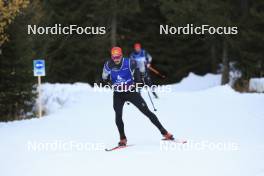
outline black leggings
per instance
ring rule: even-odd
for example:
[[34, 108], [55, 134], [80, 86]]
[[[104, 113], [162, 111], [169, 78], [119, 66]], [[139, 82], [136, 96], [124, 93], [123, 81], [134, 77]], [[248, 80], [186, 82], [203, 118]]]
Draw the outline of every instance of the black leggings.
[[[151, 86], [153, 85], [151, 79], [150, 74], [147, 67], [145, 68], [146, 70], [145, 74], [144, 79], [145, 84], [150, 87]], [[141, 79], [140, 72], [138, 68], [136, 68], [135, 71], [134, 75], [135, 81], [135, 82], [139, 83], [143, 83]]]
[[124, 139], [126, 138], [124, 130], [124, 124], [122, 119], [122, 115], [123, 107], [125, 102], [128, 101], [135, 105], [142, 113], [146, 115], [155, 126], [160, 130], [161, 134], [166, 134], [167, 132], [160, 122], [159, 121], [156, 115], [150, 111], [147, 105], [141, 95], [137, 92], [114, 92], [113, 99], [113, 105], [115, 112], [116, 119], [115, 119], [118, 130], [120, 135], [120, 139]]

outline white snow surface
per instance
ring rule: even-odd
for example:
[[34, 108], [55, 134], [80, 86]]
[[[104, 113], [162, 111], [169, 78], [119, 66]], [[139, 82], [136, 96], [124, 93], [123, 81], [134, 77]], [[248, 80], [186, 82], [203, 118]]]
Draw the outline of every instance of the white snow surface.
[[249, 90], [254, 92], [263, 93], [264, 93], [264, 78], [251, 78], [249, 84]]
[[189, 75], [185, 78], [182, 79], [179, 84], [176, 84], [172, 85], [173, 89], [173, 91], [193, 91], [202, 90], [214, 87], [220, 85], [221, 81], [221, 75], [219, 74], [211, 74], [209, 73], [204, 76], [200, 76], [193, 73], [189, 73]]
[[[108, 175], [123, 176], [147, 175], [154, 176], [169, 175], [192, 176], [264, 176], [264, 130], [263, 126], [264, 122], [264, 94], [250, 93], [237, 93], [228, 86], [219, 86], [219, 76], [212, 75], [201, 77], [191, 74], [179, 84], [171, 85], [174, 91], [170, 93], [159, 93], [159, 99], [153, 99], [158, 110], [156, 114], [164, 126], [178, 139], [187, 139], [187, 144], [179, 144], [169, 143], [167, 150], [160, 145], [161, 137], [159, 132], [144, 115], [139, 112], [132, 104], [124, 106], [123, 117], [128, 143], [135, 145], [118, 151], [107, 152], [103, 149], [115, 146], [119, 139], [114, 119], [114, 112], [112, 106], [112, 92], [96, 92], [87, 84], [82, 83], [70, 84], [44, 84], [42, 88], [43, 102], [46, 107], [47, 115], [42, 118], [4, 123], [0, 123], [0, 154], [1, 158], [0, 166], [1, 176], [78, 176], [97, 175], [104, 176]], [[152, 108], [146, 92], [142, 93], [150, 109]], [[215, 144], [219, 147], [211, 147]]]

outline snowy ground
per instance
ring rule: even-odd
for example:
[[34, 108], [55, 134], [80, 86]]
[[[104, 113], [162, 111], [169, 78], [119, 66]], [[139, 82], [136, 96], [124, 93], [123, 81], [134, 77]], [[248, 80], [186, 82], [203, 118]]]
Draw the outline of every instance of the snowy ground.
[[[49, 176], [58, 176], [117, 175], [170, 175], [191, 176], [195, 175], [208, 176], [264, 176], [264, 125], [264, 95], [255, 93], [249, 94], [243, 94], [235, 92], [228, 86], [218, 86], [221, 78], [216, 75], [208, 75], [204, 77], [198, 77], [191, 73], [188, 78], [176, 85], [171, 85], [173, 92], [169, 93], [160, 93], [160, 99], [154, 101], [158, 110], [156, 114], [167, 129], [177, 137], [187, 139], [188, 143], [183, 146], [171, 143], [163, 145], [159, 143], [161, 138], [159, 133], [143, 115], [132, 105], [125, 105], [123, 113], [126, 131], [129, 143], [135, 145], [129, 148], [113, 152], [105, 152], [104, 148], [114, 146], [118, 140], [118, 135], [114, 120], [114, 112], [112, 108], [112, 93], [103, 93], [95, 92], [89, 85], [80, 83], [71, 85], [47, 84], [43, 86], [44, 102], [47, 108], [48, 115], [41, 119], [36, 119], [5, 123], [0, 123], [0, 154], [1, 158], [0, 166], [1, 176]], [[144, 96], [151, 109], [151, 105], [145, 92]]]
[[264, 92], [264, 78], [251, 78], [249, 84], [249, 90], [253, 92], [257, 92], [262, 93]]

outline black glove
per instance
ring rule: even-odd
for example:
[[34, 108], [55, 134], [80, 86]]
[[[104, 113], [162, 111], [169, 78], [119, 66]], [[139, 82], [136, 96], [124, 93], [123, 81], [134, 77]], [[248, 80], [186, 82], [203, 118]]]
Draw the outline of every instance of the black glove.
[[103, 86], [107, 85], [110, 86], [111, 86], [111, 85], [108, 79], [102, 79], [101, 82]]

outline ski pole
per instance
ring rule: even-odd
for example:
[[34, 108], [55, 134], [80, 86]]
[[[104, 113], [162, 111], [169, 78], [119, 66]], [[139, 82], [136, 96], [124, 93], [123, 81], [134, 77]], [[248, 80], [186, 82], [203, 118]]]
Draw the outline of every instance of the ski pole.
[[[154, 110], [154, 111], [158, 111], [157, 110], [155, 107], [149, 92], [149, 91], [148, 87], [147, 90], [148, 96], [151, 102], [152, 106]], [[146, 85], [144, 79], [143, 77], [143, 81], [144, 85]]]
[[166, 76], [161, 74], [159, 71], [154, 68], [150, 66], [148, 68], [153, 72], [162, 78], [166, 78]]

